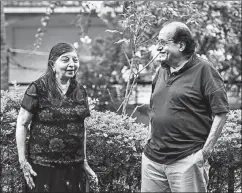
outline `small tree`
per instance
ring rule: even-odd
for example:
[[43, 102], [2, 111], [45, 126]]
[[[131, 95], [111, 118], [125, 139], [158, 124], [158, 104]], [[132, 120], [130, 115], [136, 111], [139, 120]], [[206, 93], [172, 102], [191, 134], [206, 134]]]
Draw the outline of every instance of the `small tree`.
[[143, 2], [137, 6], [135, 2], [131, 2], [131, 5], [124, 5], [124, 12], [122, 15], [124, 19], [120, 22], [123, 28], [122, 31], [112, 30], [107, 30], [108, 32], [115, 33], [119, 33], [123, 38], [116, 42], [118, 44], [122, 44], [122, 50], [127, 60], [129, 70], [125, 73], [128, 73], [128, 76], [124, 99], [122, 103], [117, 110], [118, 112], [122, 106], [122, 114], [125, 115], [127, 106], [131, 95], [133, 91], [137, 84], [137, 80], [141, 72], [155, 60], [158, 54], [147, 64], [143, 66], [142, 63], [142, 58], [139, 57], [137, 53], [141, 51], [141, 45], [146, 43], [148, 37], [146, 32], [149, 30], [149, 26], [151, 26], [155, 20], [155, 16], [151, 14], [150, 10], [148, 8], [151, 3], [146, 3], [143, 9]]
[[[128, 71], [125, 72], [129, 74], [128, 75], [124, 100], [119, 107], [117, 111], [119, 111], [122, 107], [122, 114], [125, 115], [128, 103], [131, 95], [133, 91], [137, 84], [137, 81], [140, 76], [142, 71], [149, 67], [155, 60], [159, 56], [159, 52], [152, 56], [150, 51], [151, 45], [156, 44], [157, 35], [162, 24], [166, 21], [170, 19], [177, 19], [184, 20], [188, 24], [194, 23], [197, 24], [195, 21], [200, 15], [197, 9], [188, 4], [181, 4], [181, 10], [177, 9], [166, 3], [162, 2], [149, 2], [143, 1], [139, 2], [131, 1], [129, 2], [124, 2], [123, 8], [123, 12], [120, 16], [123, 18], [120, 22], [120, 27], [116, 30], [106, 30], [111, 33], [116, 33], [120, 35], [120, 40], [115, 43], [117, 44], [121, 44], [123, 53], [124, 54], [128, 64]], [[185, 11], [187, 14], [183, 15]]]

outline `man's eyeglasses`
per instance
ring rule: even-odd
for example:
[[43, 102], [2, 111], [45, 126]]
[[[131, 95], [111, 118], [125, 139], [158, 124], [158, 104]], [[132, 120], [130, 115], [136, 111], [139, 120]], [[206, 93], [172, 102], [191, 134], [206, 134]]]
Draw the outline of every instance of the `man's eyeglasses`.
[[158, 40], [157, 43], [159, 47], [162, 46], [162, 47], [165, 46], [170, 42], [175, 42], [172, 40]]

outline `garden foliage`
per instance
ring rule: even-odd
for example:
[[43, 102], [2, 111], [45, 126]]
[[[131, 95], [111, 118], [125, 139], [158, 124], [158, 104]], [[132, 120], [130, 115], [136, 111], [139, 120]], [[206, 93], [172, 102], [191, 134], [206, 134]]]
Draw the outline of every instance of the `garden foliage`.
[[[90, 51], [92, 60], [81, 65], [79, 78], [82, 83], [87, 86], [87, 91], [90, 97], [101, 99], [96, 107], [101, 110], [117, 110], [121, 105], [128, 101], [132, 89], [136, 90], [136, 84], [140, 81], [151, 81], [157, 67], [160, 65], [158, 60], [149, 65], [147, 65], [156, 55], [157, 36], [163, 24], [168, 21], [173, 20], [180, 20], [186, 23], [190, 28], [198, 44], [197, 53], [201, 56], [210, 60], [218, 70], [226, 83], [226, 90], [231, 91], [233, 87], [237, 92], [237, 98], [241, 98], [240, 94], [241, 68], [241, 1], [171, 1], [103, 1], [101, 9], [95, 9], [90, 13], [96, 15], [107, 24], [107, 38], [96, 37], [87, 47]], [[88, 26], [85, 21], [77, 25], [80, 26]], [[118, 84], [118, 88], [113, 86], [114, 82]], [[144, 71], [137, 73], [137, 72], [145, 67]], [[122, 8], [121, 10], [116, 8]]]
[[[142, 124], [136, 123], [134, 119], [127, 116], [122, 116], [110, 111], [102, 112], [95, 111], [92, 104], [96, 101], [90, 101], [91, 113], [91, 117], [86, 119], [87, 139], [87, 157], [92, 168], [97, 172], [100, 183], [100, 190], [105, 191], [138, 190], [140, 179], [140, 158], [141, 154], [147, 134], [147, 128]], [[23, 192], [23, 176], [19, 167], [15, 137], [15, 132], [17, 115], [20, 107], [20, 103], [23, 93], [17, 92], [17, 90], [13, 92], [1, 91], [1, 162], [2, 168], [1, 189], [5, 192]]]
[[[93, 102], [90, 103], [91, 111], [91, 117], [86, 119], [87, 139], [87, 155], [89, 163], [97, 174], [99, 179], [100, 191], [114, 192], [121, 191], [136, 192], [140, 190], [141, 166], [141, 154], [147, 138], [147, 128], [142, 124], [136, 123], [134, 119], [126, 116], [122, 116], [110, 111], [100, 112], [93, 109]], [[229, 112], [227, 122], [219, 139], [213, 154], [209, 161], [211, 161], [209, 192], [223, 192], [232, 189], [236, 192], [241, 186], [241, 167], [242, 162], [241, 157], [241, 110], [238, 110]], [[1, 152], [1, 188], [2, 192], [23, 192], [23, 176], [19, 166], [15, 138], [16, 119], [20, 107], [20, 103], [23, 93], [16, 91], [11, 92], [1, 91]]]
[[229, 112], [226, 124], [222, 132], [221, 136], [218, 140], [213, 153], [209, 160], [211, 165], [210, 174], [210, 181], [209, 188], [210, 192], [240, 192], [242, 185], [241, 177], [242, 169], [241, 167], [242, 163], [242, 129], [241, 114], [241, 110], [235, 110]]
[[100, 112], [93, 110], [91, 114], [93, 116], [86, 121], [87, 137], [87, 152], [89, 163], [97, 173], [100, 179], [101, 191], [112, 191], [116, 192], [123, 191], [139, 191], [141, 165], [140, 164], [142, 151], [145, 144], [148, 129], [143, 124], [135, 123], [135, 120], [126, 116], [117, 115], [116, 113], [108, 111], [104, 112]]
[[22, 93], [17, 92], [12, 92], [10, 93], [6, 91], [1, 91], [1, 116], [0, 114], [1, 122], [1, 126], [0, 139], [1, 143], [0, 147], [1, 151], [1, 183], [0, 181], [1, 187], [1, 192], [22, 192], [23, 188], [23, 180], [20, 169], [20, 166], [18, 162], [17, 149], [16, 147], [15, 136], [16, 120], [19, 109]]

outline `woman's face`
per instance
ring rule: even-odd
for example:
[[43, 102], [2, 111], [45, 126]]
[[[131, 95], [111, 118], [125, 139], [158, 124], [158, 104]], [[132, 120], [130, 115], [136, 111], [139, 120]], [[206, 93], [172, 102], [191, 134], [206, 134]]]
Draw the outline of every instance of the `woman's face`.
[[53, 67], [56, 73], [56, 76], [61, 79], [68, 79], [72, 78], [76, 74], [78, 69], [79, 69], [79, 60], [76, 52], [74, 51], [70, 52], [68, 52], [64, 54], [61, 55], [55, 62]]

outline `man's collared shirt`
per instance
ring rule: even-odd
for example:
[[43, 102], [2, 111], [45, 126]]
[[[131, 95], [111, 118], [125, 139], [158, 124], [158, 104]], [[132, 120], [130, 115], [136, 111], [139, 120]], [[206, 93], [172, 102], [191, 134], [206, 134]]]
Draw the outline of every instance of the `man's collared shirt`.
[[183, 68], [186, 63], [187, 62], [184, 63], [178, 67], [176, 68], [174, 68], [170, 67], [170, 71], [171, 73], [179, 71], [182, 67]]
[[145, 147], [144, 152], [148, 158], [158, 163], [167, 164], [191, 154], [202, 148], [207, 138], [210, 131], [214, 115], [218, 113], [225, 113], [229, 111], [229, 107], [226, 93], [223, 81], [217, 70], [213, 66], [210, 62], [193, 55], [189, 61], [178, 71], [171, 73], [169, 69], [160, 68], [156, 76], [153, 81], [152, 88], [152, 93], [150, 102], [151, 112], [151, 137]]

